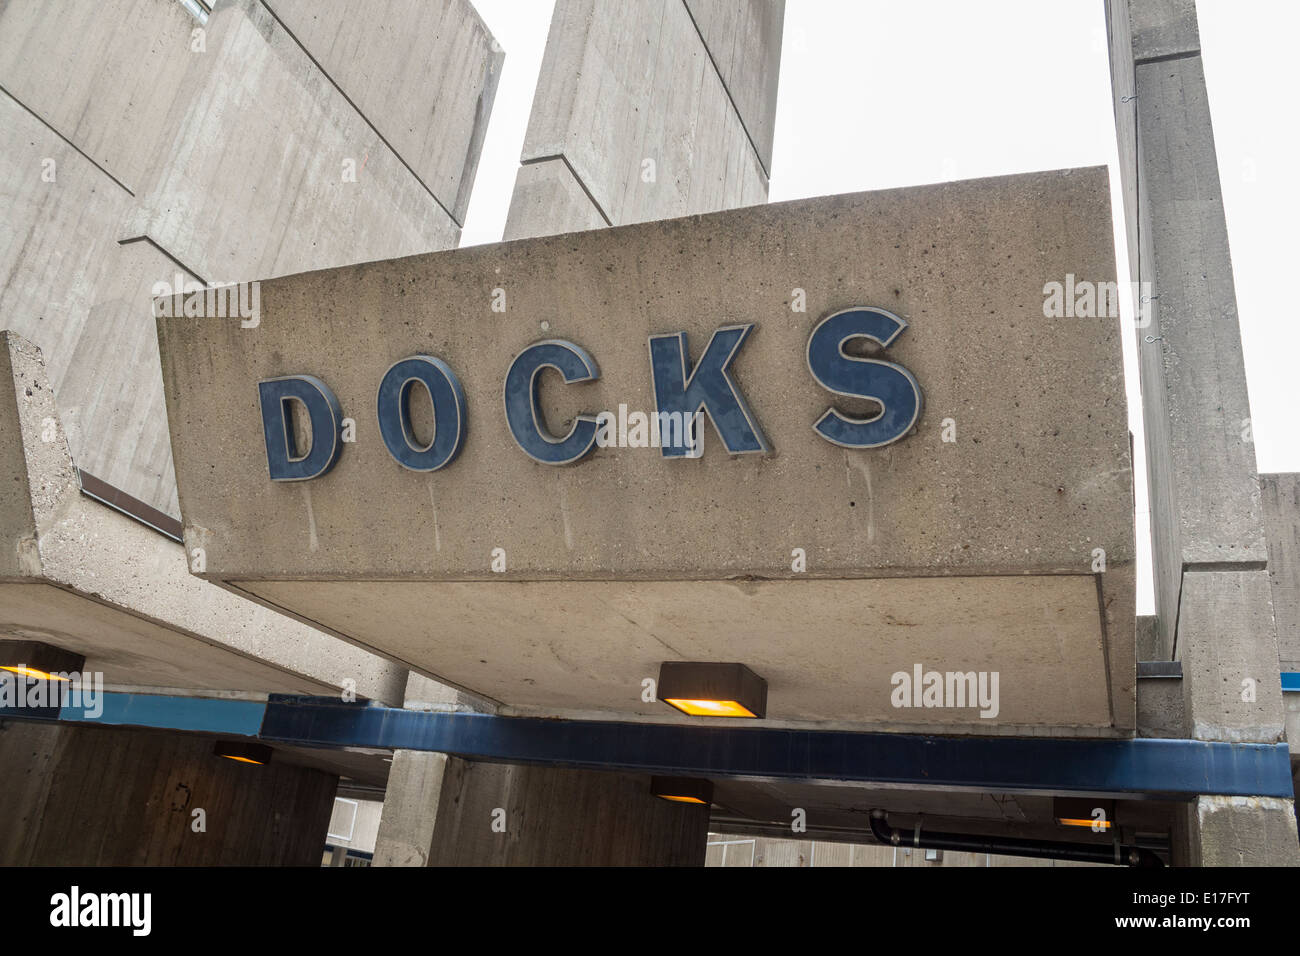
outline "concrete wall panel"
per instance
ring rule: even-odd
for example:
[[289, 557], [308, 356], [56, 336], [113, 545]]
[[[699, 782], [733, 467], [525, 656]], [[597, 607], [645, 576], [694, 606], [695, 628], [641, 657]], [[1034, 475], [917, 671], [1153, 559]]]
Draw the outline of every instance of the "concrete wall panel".
[[1159, 642], [1165, 657], [1173, 654], [1185, 572], [1236, 565], [1247, 571], [1263, 567], [1266, 553], [1253, 447], [1249, 438], [1249, 407], [1226, 228], [1193, 0], [1108, 0], [1108, 11], [1117, 131], [1131, 267], [1149, 299], [1147, 321], [1137, 329], [1148, 461]]
[[230, 282], [451, 247], [458, 241], [458, 227], [259, 1], [238, 0], [215, 10], [208, 24], [207, 71], [187, 78], [192, 85], [185, 112], [177, 117], [125, 238], [147, 236], [209, 282]]
[[785, 0], [685, 0], [686, 5], [748, 133], [765, 171], [770, 175], [785, 5]]
[[510, 240], [602, 228], [609, 225], [563, 159], [557, 158], [522, 165], [518, 172], [503, 239]]
[[1269, 561], [1268, 568], [1276, 627], [1280, 663], [1282, 671], [1300, 671], [1300, 474], [1260, 474], [1262, 505], [1268, 540]]
[[[454, 757], [448, 759], [453, 775], [442, 786], [429, 866], [494, 865], [698, 866], [704, 862], [709, 813], [707, 807], [670, 802], [651, 795], [648, 776], [511, 765], [470, 764]], [[505, 811], [499, 818], [505, 830], [493, 828], [495, 810]]]
[[463, 222], [504, 54], [468, 0], [343, 0], [322, 4], [313, 0], [266, 0], [267, 7], [459, 223]]
[[[342, 94], [263, 3], [245, 0], [219, 6], [204, 28], [171, 0], [134, 0], [109, 17], [100, 3], [72, 2], [53, 17], [33, 5], [9, 4], [0, 16], [0, 128], [0, 202], [10, 226], [0, 238], [0, 326], [18, 331], [44, 348], [77, 466], [169, 515], [178, 511], [149, 298], [158, 282], [231, 281], [453, 247], [459, 226], [407, 166], [433, 178], [447, 208], [464, 208], [502, 57], [466, 0], [431, 5], [391, 3], [381, 18], [336, 6], [312, 11], [286, 0], [274, 6], [303, 27], [303, 40], [343, 87]], [[430, 44], [429, 55], [393, 58], [383, 45], [396, 37], [406, 44]], [[356, 107], [376, 107], [377, 134]], [[407, 152], [400, 157], [384, 142], [391, 137]]]
[[734, 106], [682, 0], [641, 0], [607, 7], [596, 0], [558, 0], [523, 149], [524, 163], [564, 155], [610, 223], [625, 224], [761, 203], [767, 199], [767, 177]]
[[[147, 242], [119, 244], [116, 238], [134, 200], [103, 173], [10, 99], [0, 96], [0, 163], [4, 168], [1, 201], [15, 218], [0, 240], [0, 264], [10, 279], [0, 291], [0, 324], [33, 340], [50, 357], [48, 372], [58, 397], [61, 416], [77, 466], [167, 513], [178, 514], [150, 301], [156, 282], [195, 278]], [[42, 179], [44, 158], [54, 160], [54, 182]]]
[[[123, 0], [108, 6], [98, 0], [62, 0], [56, 5], [16, 2], [0, 5], [0, 88], [31, 110], [126, 188], [136, 192], [155, 158], [168, 114], [180, 95], [184, 78], [191, 70], [202, 71], [204, 54], [193, 47], [199, 22], [175, 0]], [[10, 128], [6, 119], [0, 128]]]
[[1183, 692], [1188, 735], [1200, 739], [1274, 743], [1284, 738], [1284, 716], [1268, 573], [1263, 571], [1207, 571], [1184, 575], [1183, 609], [1179, 619], [1177, 650], [1184, 669]]
[[19, 381], [14, 374], [8, 349], [0, 349], [0, 457], [7, 480], [0, 481], [0, 580], [19, 578], [26, 575], [34, 565], [39, 565], [35, 539], [35, 521], [32, 510], [30, 483], [24, 459], [23, 436], [18, 426], [18, 401], [15, 388], [25, 391], [30, 386]]

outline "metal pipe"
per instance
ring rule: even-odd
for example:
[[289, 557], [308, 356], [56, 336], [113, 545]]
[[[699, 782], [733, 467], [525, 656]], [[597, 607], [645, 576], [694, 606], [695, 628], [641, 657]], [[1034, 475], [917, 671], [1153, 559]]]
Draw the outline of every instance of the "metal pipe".
[[1146, 848], [1116, 843], [1107, 846], [1078, 843], [1034, 840], [931, 831], [924, 832], [919, 822], [912, 833], [897, 830], [888, 824], [885, 811], [876, 809], [870, 813], [870, 827], [875, 838], [885, 845], [984, 853], [1102, 863], [1138, 867], [1164, 867], [1164, 863], [1156, 854]]

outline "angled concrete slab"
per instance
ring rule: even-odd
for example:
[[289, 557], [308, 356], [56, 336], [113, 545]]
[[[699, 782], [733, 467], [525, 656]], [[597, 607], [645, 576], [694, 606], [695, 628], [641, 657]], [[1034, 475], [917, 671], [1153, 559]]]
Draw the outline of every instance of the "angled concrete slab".
[[336, 695], [350, 684], [358, 695], [400, 704], [406, 674], [394, 664], [232, 595], [189, 574], [183, 546], [83, 495], [38, 348], [11, 332], [0, 332], [0, 451], [6, 476], [0, 497], [0, 640], [36, 640], [84, 655], [86, 671], [101, 672], [109, 685], [194, 690], [224, 690]]

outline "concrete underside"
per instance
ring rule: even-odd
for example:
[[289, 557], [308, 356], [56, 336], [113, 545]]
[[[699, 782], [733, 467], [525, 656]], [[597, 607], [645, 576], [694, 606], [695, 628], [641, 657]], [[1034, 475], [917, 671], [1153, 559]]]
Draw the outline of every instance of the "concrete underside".
[[[1111, 724], [1097, 581], [1089, 575], [761, 581], [531, 582], [241, 582], [237, 585], [266, 602], [392, 654], [409, 666], [523, 712], [603, 711], [668, 716], [664, 704], [641, 701], [641, 679], [656, 677], [663, 659], [743, 660], [769, 681], [768, 718], [896, 725], [951, 722], [969, 730], [1020, 725], [1103, 728]], [[999, 671], [1000, 712], [983, 719], [975, 706], [936, 713], [891, 706], [891, 675], [900, 670], [911, 676], [916, 662], [928, 671]]]
[[49, 584], [0, 582], [0, 638], [11, 640], [34, 640], [85, 656], [85, 671], [102, 673], [106, 685], [222, 690], [250, 688], [269, 693], [332, 694], [334, 687], [287, 670], [278, 672], [264, 662], [234, 654], [229, 647], [208, 643], [190, 634], [99, 600]]

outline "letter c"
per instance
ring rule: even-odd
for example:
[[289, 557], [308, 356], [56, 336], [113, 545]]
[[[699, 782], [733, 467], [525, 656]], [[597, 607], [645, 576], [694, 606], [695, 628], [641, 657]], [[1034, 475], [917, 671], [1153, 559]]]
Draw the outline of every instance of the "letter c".
[[599, 369], [589, 354], [575, 344], [561, 340], [544, 340], [528, 346], [512, 361], [505, 378], [503, 391], [507, 424], [514, 439], [523, 451], [537, 462], [552, 465], [562, 465], [579, 461], [590, 452], [595, 443], [598, 428], [596, 416], [578, 415], [566, 437], [556, 437], [547, 431], [540, 401], [539, 377], [543, 369], [552, 368], [560, 372], [567, 385], [595, 380], [600, 377]]

